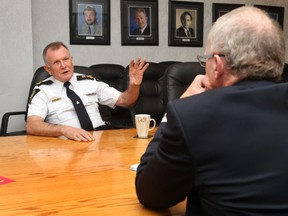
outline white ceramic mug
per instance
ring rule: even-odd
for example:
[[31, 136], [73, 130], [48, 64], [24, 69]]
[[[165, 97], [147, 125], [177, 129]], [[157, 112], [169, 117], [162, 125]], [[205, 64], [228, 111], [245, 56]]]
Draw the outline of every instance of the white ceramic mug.
[[[136, 126], [137, 134], [139, 138], [147, 138], [148, 136], [148, 131], [150, 131], [154, 129], [156, 125], [156, 122], [154, 118], [153, 120], [149, 114], [136, 114], [135, 117], [135, 122]], [[151, 120], [153, 122], [153, 126], [151, 128], [150, 125]]]

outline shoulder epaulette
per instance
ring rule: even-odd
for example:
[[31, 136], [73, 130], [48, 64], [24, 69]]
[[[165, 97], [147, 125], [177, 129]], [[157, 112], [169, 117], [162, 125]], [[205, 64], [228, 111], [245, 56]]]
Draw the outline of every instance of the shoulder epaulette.
[[29, 98], [29, 102], [27, 103], [31, 104], [31, 102], [33, 98], [33, 97], [41, 90], [37, 88], [33, 90]]
[[49, 85], [53, 83], [53, 81], [51, 80], [46, 80], [48, 81], [43, 81], [36, 83], [36, 86], [47, 85]]
[[90, 75], [86, 75], [82, 74], [84, 75], [78, 75], [77, 78], [78, 82], [80, 80], [85, 80], [89, 79], [90, 80], [94, 80], [94, 76]]

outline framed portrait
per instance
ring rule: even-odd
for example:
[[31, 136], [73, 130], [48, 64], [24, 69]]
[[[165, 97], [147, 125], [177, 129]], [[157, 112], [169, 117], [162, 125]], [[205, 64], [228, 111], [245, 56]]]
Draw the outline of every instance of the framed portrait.
[[203, 47], [203, 9], [204, 3], [196, 2], [190, 2], [169, 0], [169, 15], [168, 38], [168, 46], [186, 46]]
[[254, 5], [254, 6], [266, 11], [270, 16], [270, 17], [278, 22], [282, 28], [283, 30], [284, 14], [284, 7], [270, 6], [258, 5]]
[[110, 0], [87, 0], [83, 1], [79, 0], [69, 0], [69, 4], [70, 38], [70, 44], [75, 44], [98, 45], [110, 45]]
[[121, 41], [122, 45], [158, 45], [159, 41], [158, 30], [158, 0], [145, 0], [141, 1], [137, 0], [121, 0]]
[[244, 6], [244, 4], [233, 4], [217, 3], [213, 3], [212, 6], [212, 21], [213, 23], [221, 16], [227, 13], [228, 12], [232, 11], [232, 10], [242, 6]]

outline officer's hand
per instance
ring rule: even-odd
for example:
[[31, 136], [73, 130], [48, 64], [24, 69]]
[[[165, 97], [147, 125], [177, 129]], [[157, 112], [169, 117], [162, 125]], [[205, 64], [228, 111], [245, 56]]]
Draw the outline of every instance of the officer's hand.
[[70, 127], [71, 126], [66, 126], [62, 128], [62, 131], [63, 135], [69, 139], [71, 139], [77, 141], [91, 141], [95, 140], [95, 139], [91, 133], [82, 129], [78, 128]]

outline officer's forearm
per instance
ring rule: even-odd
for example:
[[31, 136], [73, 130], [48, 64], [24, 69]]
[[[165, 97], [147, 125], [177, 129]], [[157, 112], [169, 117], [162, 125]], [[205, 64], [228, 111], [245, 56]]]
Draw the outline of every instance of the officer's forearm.
[[134, 85], [130, 84], [127, 90], [121, 93], [116, 103], [117, 106], [128, 107], [132, 106], [136, 101], [138, 98], [140, 90], [140, 85]]

